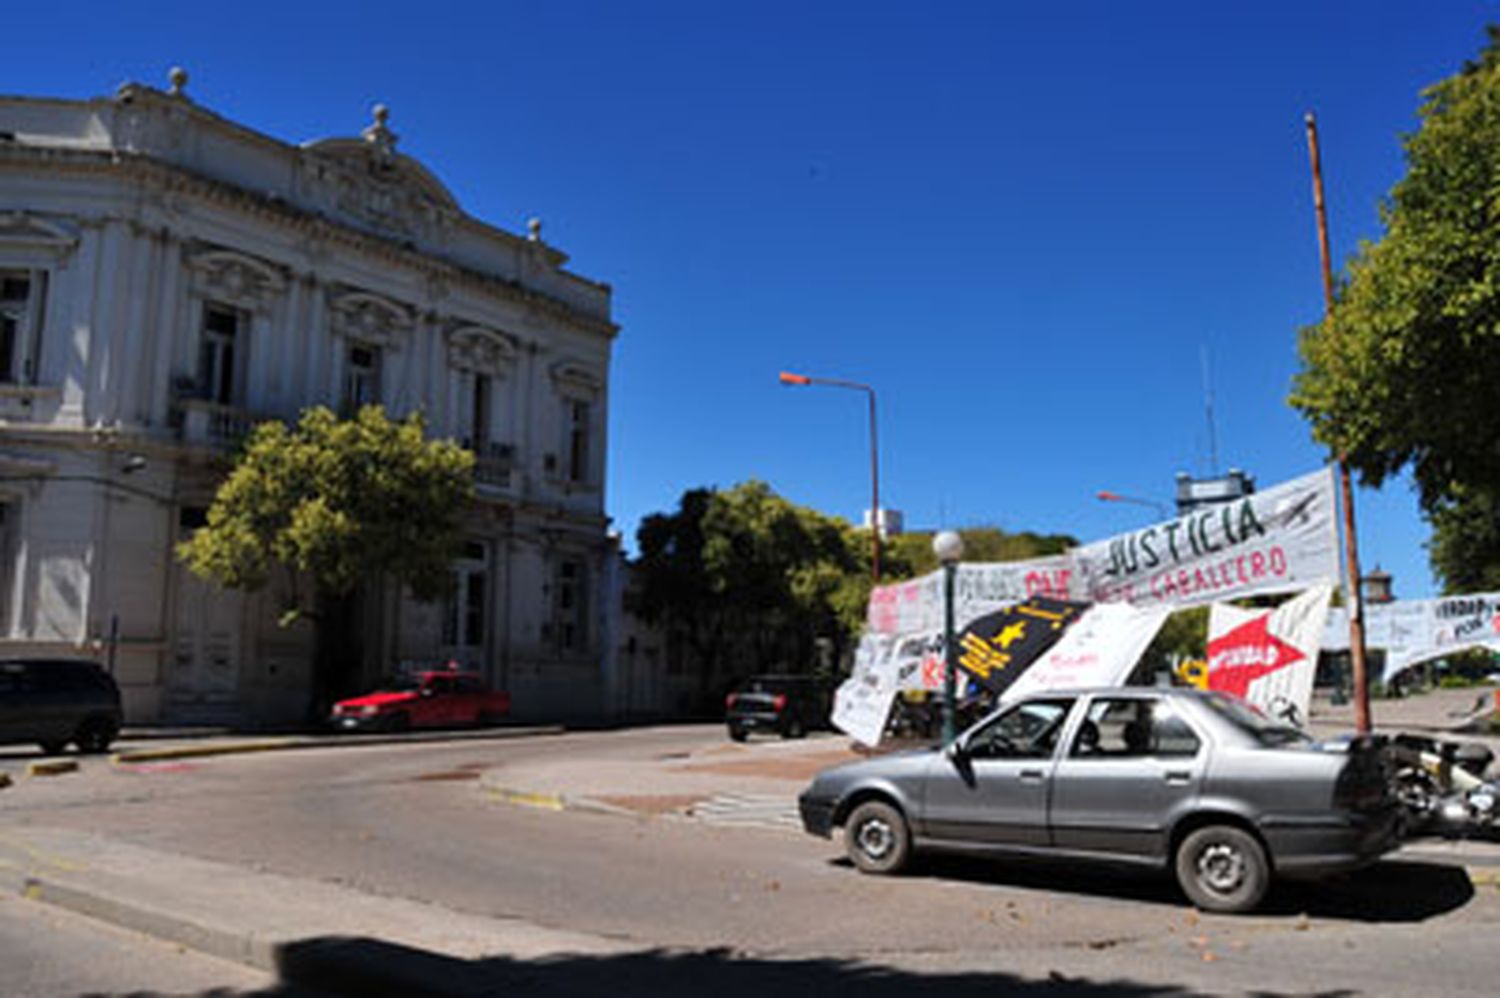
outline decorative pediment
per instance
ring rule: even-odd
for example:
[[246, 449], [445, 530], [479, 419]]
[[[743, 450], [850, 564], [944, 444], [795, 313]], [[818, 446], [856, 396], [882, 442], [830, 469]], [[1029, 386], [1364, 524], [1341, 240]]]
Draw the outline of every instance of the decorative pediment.
[[34, 252], [39, 250], [55, 256], [72, 250], [78, 243], [78, 235], [62, 223], [22, 211], [18, 212], [0, 212], [0, 248], [28, 250]]
[[502, 376], [513, 364], [516, 354], [515, 344], [508, 336], [487, 328], [471, 325], [466, 325], [453, 329], [447, 336], [449, 362], [455, 369], [492, 376]]
[[553, 379], [561, 384], [594, 391], [601, 389], [605, 383], [603, 377], [591, 367], [578, 360], [564, 359], [553, 365], [550, 372]]
[[344, 291], [333, 296], [330, 302], [330, 328], [335, 335], [388, 349], [399, 348], [414, 324], [412, 309], [384, 297], [363, 291]]
[[263, 309], [287, 288], [287, 281], [283, 273], [273, 265], [236, 251], [224, 249], [209, 249], [190, 254], [186, 262], [192, 276], [193, 290], [199, 296], [218, 300], [250, 309]]
[[438, 238], [462, 212], [451, 192], [419, 162], [396, 151], [397, 136], [388, 126], [389, 111], [377, 104], [372, 124], [363, 130], [359, 138], [329, 138], [305, 144], [299, 166], [299, 187], [329, 211], [386, 235], [404, 238]]

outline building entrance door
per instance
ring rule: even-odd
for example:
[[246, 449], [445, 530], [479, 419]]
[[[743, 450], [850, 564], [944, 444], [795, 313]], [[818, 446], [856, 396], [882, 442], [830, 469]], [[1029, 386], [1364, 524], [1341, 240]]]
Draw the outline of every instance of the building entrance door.
[[177, 570], [176, 622], [172, 654], [166, 683], [167, 711], [174, 720], [225, 721], [234, 719], [239, 707], [240, 653], [239, 643], [242, 600], [241, 594], [200, 580], [181, 565]]

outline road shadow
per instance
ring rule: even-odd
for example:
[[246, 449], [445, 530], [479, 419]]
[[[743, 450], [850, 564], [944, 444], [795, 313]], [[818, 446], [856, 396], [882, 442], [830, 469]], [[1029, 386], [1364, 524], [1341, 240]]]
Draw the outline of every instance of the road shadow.
[[[573, 955], [531, 960], [496, 958], [465, 960], [364, 937], [325, 937], [288, 944], [278, 952], [278, 969], [285, 986], [339, 995], [401, 996], [408, 998], [513, 994], [532, 996], [608, 996], [612, 998], [652, 998], [674, 994], [710, 995], [714, 998], [792, 998], [852, 994], [867, 998], [990, 998], [997, 996], [1119, 996], [1129, 998], [1195, 994], [1184, 987], [1143, 984], [1127, 980], [1090, 980], [1055, 972], [1046, 980], [1030, 980], [1004, 973], [951, 973], [917, 974], [867, 964], [828, 959], [768, 960], [738, 955], [729, 950], [682, 952], [655, 950], [618, 955]], [[1329, 990], [1321, 998], [1341, 998], [1350, 992]]]
[[[1275, 883], [1255, 915], [1274, 917], [1310, 917], [1368, 923], [1414, 923], [1452, 912], [1472, 901], [1476, 891], [1462, 867], [1420, 861], [1387, 860], [1365, 869], [1317, 881], [1280, 880]], [[932, 855], [921, 858], [906, 876], [1117, 899], [1185, 908], [1189, 904], [1169, 874], [1136, 867], [1103, 864], [1070, 864], [1026, 858], [1019, 860], [951, 855]], [[852, 864], [843, 858], [831, 862], [852, 869]]]

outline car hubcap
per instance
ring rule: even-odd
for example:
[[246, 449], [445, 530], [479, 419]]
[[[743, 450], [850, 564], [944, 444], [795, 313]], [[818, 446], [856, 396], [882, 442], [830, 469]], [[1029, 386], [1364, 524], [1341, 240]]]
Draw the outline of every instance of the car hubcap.
[[861, 852], [873, 859], [882, 859], [891, 851], [894, 839], [893, 832], [887, 823], [877, 820], [871, 820], [863, 823], [858, 830], [857, 839]]
[[1233, 847], [1224, 843], [1216, 843], [1203, 850], [1199, 857], [1197, 865], [1200, 879], [1204, 885], [1219, 893], [1227, 893], [1237, 888], [1243, 882], [1245, 871], [1244, 857]]

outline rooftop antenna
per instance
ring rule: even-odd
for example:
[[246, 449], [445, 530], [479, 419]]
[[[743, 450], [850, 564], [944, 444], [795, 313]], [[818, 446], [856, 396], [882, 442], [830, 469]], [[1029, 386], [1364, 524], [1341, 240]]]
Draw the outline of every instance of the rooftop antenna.
[[1217, 450], [1212, 387], [1211, 385], [1208, 348], [1205, 344], [1201, 349], [1201, 364], [1208, 434], [1210, 476], [1217, 476]]

